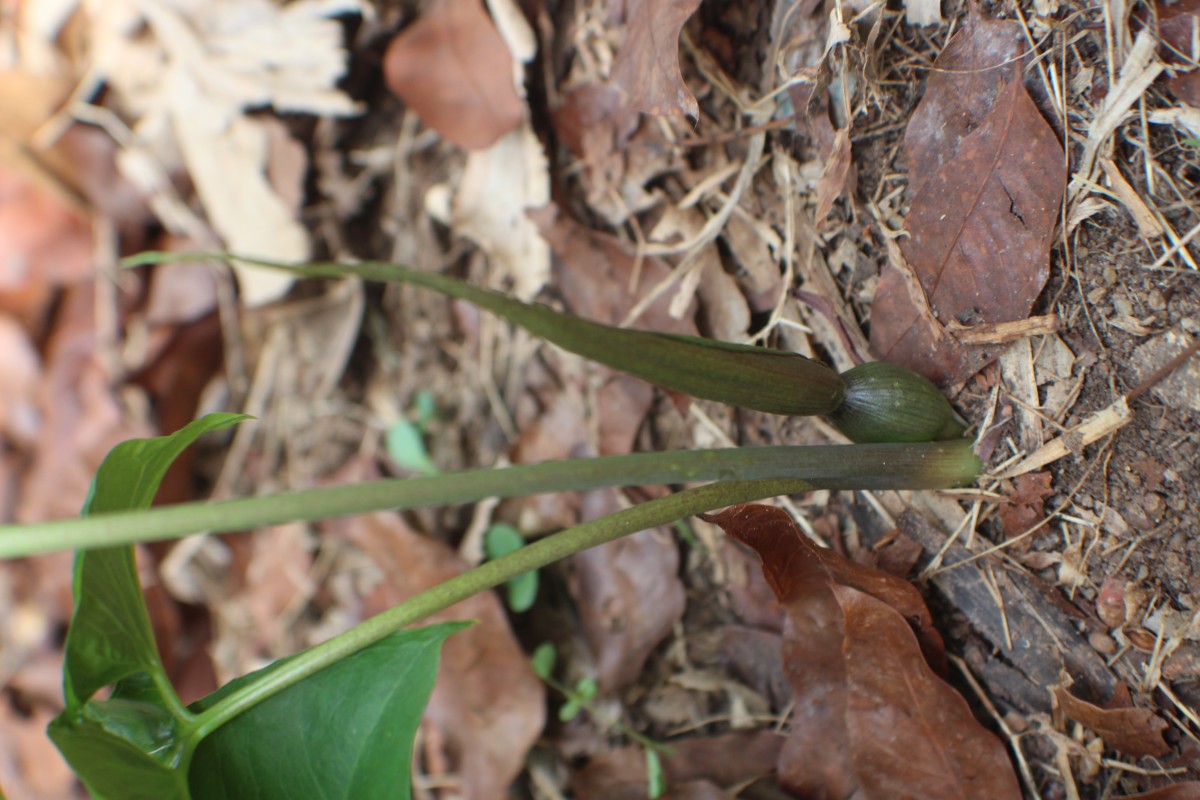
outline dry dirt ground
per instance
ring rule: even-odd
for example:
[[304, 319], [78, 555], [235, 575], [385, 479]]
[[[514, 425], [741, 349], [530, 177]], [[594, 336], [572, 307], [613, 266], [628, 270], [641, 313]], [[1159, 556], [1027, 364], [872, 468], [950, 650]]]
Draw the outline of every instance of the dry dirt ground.
[[[1009, 745], [1028, 797], [1116, 798], [1200, 778], [1200, 357], [1164, 376], [1154, 373], [1200, 336], [1200, 114], [1185, 55], [1162, 51], [1162, 76], [1131, 62], [1139, 32], [1196, 5], [986, 4], [978, 12], [1017, 21], [1030, 51], [1023, 78], [1078, 181], [1063, 187], [1045, 246], [1046, 285], [1014, 325], [982, 334], [995, 359], [945, 386], [964, 417], [974, 425], [988, 473], [972, 488], [947, 493], [818, 493], [781, 500], [809, 535], [852, 557], [914, 578], [932, 609], [951, 656], [951, 676], [979, 717]], [[703, 3], [684, 26], [678, 61], [699, 117], [622, 114], [582, 89], [607, 77], [626, 27], [607, 3], [527, 3], [540, 46], [524, 73], [529, 138], [515, 140], [502, 160], [512, 171], [482, 162], [428, 127], [387, 88], [384, 58], [393, 33], [420, 13], [413, 3], [376, 3], [368, 20], [346, 19], [351, 67], [341, 85], [363, 112], [337, 121], [283, 115], [278, 133], [303, 146], [276, 185], [290, 186], [314, 252], [335, 258], [374, 258], [440, 271], [565, 307], [586, 317], [745, 341], [749, 336], [847, 367], [870, 350], [877, 289], [886, 266], [901, 257], [890, 237], [906, 225], [910, 166], [906, 126], [968, 8], [950, 1], [927, 26], [905, 22], [905, 8], [817, 3]], [[822, 420], [781, 419], [704, 402], [680, 405], [634, 381], [541, 344], [471, 307], [409, 288], [303, 283], [282, 301], [239, 311], [226, 274], [183, 277], [160, 309], [170, 329], [95, 321], [120, 342], [101, 342], [135, 368], [108, 373], [128, 435], [174, 428], [204, 410], [244, 410], [262, 421], [206, 445], [166, 490], [172, 499], [262, 493], [406, 472], [387, 452], [386, 432], [432, 399], [432, 413], [420, 414], [430, 462], [440, 470], [652, 449], [845, 441]], [[477, 653], [447, 653], [444, 681], [418, 745], [417, 796], [468, 797], [639, 797], [645, 795], [644, 756], [627, 731], [685, 744], [667, 765], [678, 797], [785, 797], [769, 779], [731, 788], [729, 776], [771, 770], [792, 690], [779, 659], [780, 619], [752, 558], [696, 520], [543, 570], [537, 604], [521, 615], [491, 598], [465, 612], [495, 620], [506, 613], [514, 631], [476, 642]], [[490, 523], [505, 521], [532, 538], [663, 491], [589, 492], [157, 545], [144, 551], [155, 623], [184, 698], [334, 633], [481, 557], [481, 536]], [[35, 738], [54, 708], [68, 561], [41, 559], [5, 574], [5, 589], [29, 630], [7, 631], [3, 720], [13, 744], [0, 782], [14, 797], [80, 796]], [[1164, 720], [1166, 747], [1154, 756], [1116, 745], [1082, 710], [1069, 711], [1050, 687], [1108, 709], [1133, 705]], [[20, 511], [37, 437], [21, 439], [9, 421], [5, 448], [6, 519], [72, 514], [71, 497]], [[590, 677], [600, 689], [592, 710], [562, 721], [563, 693], [529, 682], [524, 653], [552, 641], [566, 684]], [[145, 273], [102, 284], [98, 300], [66, 293], [32, 323], [21, 319], [46, 354], [49, 322], [69, 303], [103, 308], [112, 285], [134, 298], [115, 305], [135, 317], [146, 312]], [[93, 228], [122, 236], [123, 251], [159, 242], [121, 223]], [[521, 183], [537, 172], [529, 148], [545, 151], [547, 197]], [[199, 291], [212, 297], [210, 313], [168, 315]], [[506, 223], [494, 207], [555, 204]], [[1002, 253], [985, 281], [1019, 280]], [[828, 49], [831, 19], [846, 21]]]

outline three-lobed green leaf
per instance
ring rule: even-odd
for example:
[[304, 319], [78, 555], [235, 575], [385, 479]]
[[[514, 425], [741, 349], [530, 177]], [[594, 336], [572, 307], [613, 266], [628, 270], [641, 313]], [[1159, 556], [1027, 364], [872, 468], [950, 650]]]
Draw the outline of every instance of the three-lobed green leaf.
[[[232, 682], [185, 710], [163, 670], [142, 595], [132, 546], [80, 551], [75, 569], [76, 606], [67, 638], [64, 674], [65, 710], [50, 724], [49, 735], [96, 798], [114, 800], [175, 800], [256, 797], [396, 798], [409, 796], [412, 741], [433, 685], [442, 641], [469, 623], [451, 623], [391, 634], [254, 705], [202, 737], [209, 728], [205, 713], [223, 700], [256, 693], [256, 683], [298, 655]], [[169, 436], [126, 442], [114, 448], [98, 470], [84, 514], [147, 508], [172, 461], [200, 435], [234, 425], [246, 416], [213, 413]], [[114, 688], [106, 700], [92, 697], [109, 684]]]
[[[96, 797], [153, 797], [162, 800], [187, 797], [183, 775], [178, 770], [181, 747], [180, 729], [187, 721], [163, 669], [138, 578], [133, 547], [123, 546], [81, 552], [76, 556], [74, 580], [75, 607], [65, 643], [64, 685], [65, 709], [50, 725], [49, 735]], [[234, 414], [211, 414], [169, 436], [120, 443], [108, 455], [97, 472], [82, 513], [86, 514], [148, 508], [169, 466], [182, 451], [203, 434], [235, 425], [248, 417]], [[113, 694], [106, 700], [90, 699], [99, 689], [115, 683]]]

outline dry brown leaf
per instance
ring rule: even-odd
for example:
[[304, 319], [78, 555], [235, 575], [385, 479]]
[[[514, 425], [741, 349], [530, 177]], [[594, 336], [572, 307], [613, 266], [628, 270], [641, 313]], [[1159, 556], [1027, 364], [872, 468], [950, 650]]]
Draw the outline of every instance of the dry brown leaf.
[[1200, 106], [1200, 53], [1200, 0], [1181, 0], [1177, 2], [1160, 2], [1154, 4], [1159, 33], [1162, 41], [1160, 50], [1166, 63], [1175, 68], [1175, 74], [1166, 80], [1166, 85], [1178, 99], [1193, 106]]
[[[1021, 82], [1021, 61], [1013, 52], [1020, 28], [1016, 23], [974, 18], [940, 55], [923, 100], [905, 132], [913, 200], [906, 225], [910, 237], [901, 242], [901, 252], [917, 276], [929, 306], [942, 325], [1004, 322], [1026, 318], [1048, 276], [1050, 243], [1067, 178], [1061, 146]], [[909, 367], [942, 384], [962, 382], [1000, 354], [991, 346], [964, 347], [932, 324], [903, 288], [902, 274], [892, 265], [881, 274], [872, 313], [871, 342], [880, 357]]]
[[[671, 268], [660, 257], [648, 256], [642, 259], [637, 291], [631, 293], [630, 286], [637, 266], [636, 247], [610, 234], [589, 229], [576, 222], [551, 205], [530, 214], [562, 265], [556, 282], [570, 310], [577, 315], [608, 324], [619, 324], [647, 288], [655, 285], [670, 274]], [[655, 301], [639, 318], [639, 325], [656, 331], [694, 335], [698, 332], [689, 312], [676, 320], [669, 312], [670, 296], [664, 296]]]
[[790, 706], [793, 691], [784, 670], [781, 656], [782, 642], [780, 634], [738, 625], [726, 625], [721, 630], [721, 663], [730, 675], [767, 699], [772, 710], [779, 711]]
[[1000, 506], [999, 513], [1005, 537], [1013, 537], [1025, 532], [1043, 520], [1045, 516], [1044, 501], [1055, 493], [1051, 485], [1053, 477], [1049, 471], [1034, 473], [1027, 473], [1017, 476], [1014, 480], [1014, 486], [1009, 495], [1010, 504]]
[[[685, 604], [685, 592], [679, 577], [679, 551], [673, 539], [659, 530], [647, 530], [580, 553], [572, 559], [575, 570], [571, 587], [577, 603], [582, 627], [594, 657], [597, 683], [603, 691], [611, 691], [627, 685], [637, 678], [650, 654], [664, 639], [682, 617]], [[620, 507], [613, 489], [582, 493], [581, 521], [588, 521], [618, 511]]]
[[83, 796], [73, 773], [58, 750], [45, 734], [46, 727], [57, 712], [41, 707], [34, 708], [28, 717], [13, 711], [9, 697], [0, 697], [0, 740], [5, 746], [0, 747], [0, 785], [11, 797], [32, 800], [61, 800]]
[[697, 100], [684, 83], [680, 67], [678, 42], [683, 26], [699, 5], [700, 0], [629, 0], [627, 6], [627, 35], [612, 66], [612, 80], [626, 92], [625, 105], [633, 110], [656, 115], [686, 114], [696, 120], [699, 115]]
[[832, 150], [826, 161], [821, 175], [816, 184], [816, 208], [814, 222], [820, 225], [826, 218], [832, 209], [835, 201], [845, 190], [851, 164], [851, 149], [850, 130], [848, 126], [837, 130]]
[[977, 722], [963, 697], [933, 673], [926, 663], [912, 629], [894, 609], [870, 595], [845, 586], [832, 587], [844, 615], [844, 650], [848, 696], [846, 723], [855, 748], [853, 759], [866, 798], [1022, 798], [1022, 794], [1004, 745]]
[[91, 277], [95, 272], [93, 245], [90, 227], [84, 219], [59, 199], [0, 165], [0, 250], [7, 255], [0, 262], [0, 311], [13, 314], [31, 329], [43, 324], [42, 314], [50, 301], [52, 287], [71, 283]]
[[[927, 660], [930, 647], [919, 642], [910, 623], [929, 624], [928, 609], [912, 607], [913, 597], [897, 587], [904, 582], [809, 544], [785, 510], [763, 505], [742, 505], [705, 518], [722, 526], [728, 534], [759, 552], [765, 577], [788, 613], [784, 633], [784, 664], [793, 685], [795, 709], [792, 731], [780, 757], [779, 774], [784, 787], [802, 796], [884, 798], [1020, 798], [1020, 789], [1002, 743], [975, 721], [964, 699], [934, 673]], [[923, 639], [929, 643], [937, 633], [929, 626]]]
[[[228, 250], [274, 260], [303, 261], [309, 254], [308, 232], [265, 174], [272, 149], [270, 127], [261, 116], [245, 116], [248, 109], [268, 107], [281, 111], [330, 115], [353, 115], [359, 108], [335, 86], [345, 70], [344, 32], [334, 16], [360, 12], [358, 0], [302, 0], [282, 5], [264, 0], [214, 0], [205, 3], [86, 2], [91, 52], [90, 77], [106, 82], [109, 102], [133, 131], [117, 163], [132, 183], [142, 187], [170, 232], [196, 234], [194, 218], [162, 185], [167, 180], [161, 171], [185, 166], [210, 222]], [[285, 294], [293, 278], [284, 272], [237, 265], [243, 301], [252, 306], [269, 302]]]
[[384, 57], [383, 70], [388, 87], [397, 95], [429, 126], [457, 145], [472, 150], [489, 148], [504, 134], [518, 126], [524, 118], [525, 108], [513, 84], [513, 56], [479, 0], [437, 0], [422, 13], [418, 20], [405, 28], [392, 40]]
[[156, 433], [145, 420], [139, 419], [118, 401], [106, 361], [96, 342], [95, 304], [93, 286], [86, 284], [70, 288], [64, 295], [58, 314], [58, 322], [48, 341], [38, 398], [42, 424], [38, 434], [33, 460], [23, 480], [17, 522], [32, 522], [78, 515], [95, 470], [112, 447], [126, 439], [152, 436]]
[[[454, 619], [477, 619], [480, 623], [445, 640], [436, 684], [424, 717], [424, 724], [436, 729], [450, 768], [457, 773], [463, 796], [478, 800], [503, 800], [510, 784], [522, 770], [526, 756], [544, 726], [544, 688], [515, 639], [495, 593], [487, 592], [470, 598], [425, 620], [430, 623]], [[361, 546], [384, 575], [364, 601], [364, 614], [372, 615], [463, 572], [466, 566], [446, 544], [411, 531], [398, 514], [382, 512], [323, 523], [328, 532]]]
[[12, 318], [0, 313], [0, 353], [4, 354], [0, 362], [0, 432], [8, 442], [24, 446], [31, 444], [36, 437], [40, 424], [40, 415], [37, 405], [37, 388], [41, 366], [40, 359], [37, 352], [25, 331]]
[[513, 293], [522, 299], [531, 299], [544, 285], [550, 272], [550, 251], [526, 212], [545, 205], [549, 200], [549, 171], [543, 149], [529, 122], [525, 122], [503, 135], [488, 148], [470, 153], [457, 186], [439, 184], [430, 188], [425, 199], [426, 210], [436, 219], [452, 227], [455, 232], [474, 241], [513, 282]]
[[1073, 696], [1066, 688], [1060, 686], [1053, 689], [1054, 696], [1059, 706], [1068, 717], [1082, 724], [1102, 738], [1107, 745], [1128, 756], [1164, 756], [1171, 752], [1171, 748], [1163, 738], [1163, 734], [1169, 727], [1168, 723], [1147, 708], [1101, 708]]

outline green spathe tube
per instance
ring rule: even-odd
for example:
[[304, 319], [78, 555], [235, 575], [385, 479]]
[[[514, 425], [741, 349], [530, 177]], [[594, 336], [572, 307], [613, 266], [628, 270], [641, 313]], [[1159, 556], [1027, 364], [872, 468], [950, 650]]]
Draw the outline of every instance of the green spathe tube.
[[961, 436], [966, 427], [934, 384], [906, 368], [880, 362], [865, 363], [841, 375], [828, 366], [795, 353], [676, 334], [621, 328], [591, 321], [539, 304], [525, 302], [439, 274], [382, 262], [286, 264], [225, 254], [185, 254], [145, 253], [125, 261], [128, 266], [174, 260], [222, 259], [281, 269], [309, 277], [339, 278], [351, 275], [368, 280], [399, 282], [420, 286], [473, 303], [563, 349], [657, 385], [669, 391], [767, 413], [786, 415], [828, 415], [853, 442], [868, 443], [933, 441]]

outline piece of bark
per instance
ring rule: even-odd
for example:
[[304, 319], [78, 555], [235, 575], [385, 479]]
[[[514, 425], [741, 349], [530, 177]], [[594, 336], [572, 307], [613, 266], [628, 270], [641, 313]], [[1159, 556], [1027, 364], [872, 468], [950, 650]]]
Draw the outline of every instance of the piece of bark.
[[[1113, 692], [1118, 681], [1103, 660], [1077, 630], [1069, 615], [1043, 591], [1037, 578], [989, 557], [966, 561], [975, 553], [956, 543], [946, 550], [942, 569], [933, 576], [933, 583], [996, 649], [1001, 657], [1018, 670], [1036, 687], [1041, 687], [1044, 700], [1033, 711], [1049, 711], [1051, 698], [1045, 690], [1062, 682], [1062, 674], [1065, 670], [1084, 693], [1099, 698], [1108, 698]], [[928, 553], [938, 553], [945, 544], [945, 536], [916, 512], [908, 511], [900, 516], [898, 523], [901, 530], [921, 544]], [[1003, 608], [997, 602], [992, 586], [998, 589]], [[1021, 691], [1023, 697], [1034, 696]]]

